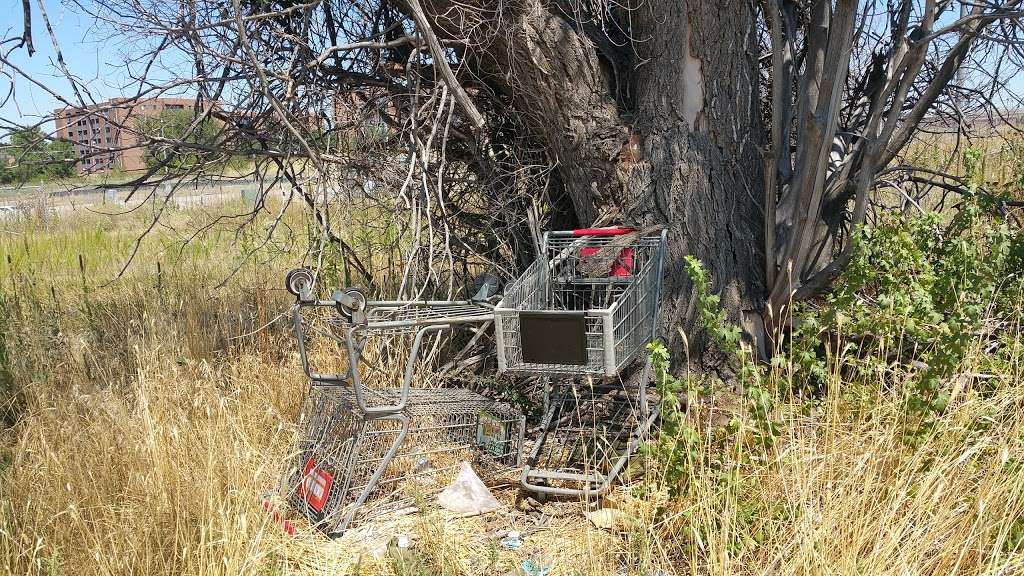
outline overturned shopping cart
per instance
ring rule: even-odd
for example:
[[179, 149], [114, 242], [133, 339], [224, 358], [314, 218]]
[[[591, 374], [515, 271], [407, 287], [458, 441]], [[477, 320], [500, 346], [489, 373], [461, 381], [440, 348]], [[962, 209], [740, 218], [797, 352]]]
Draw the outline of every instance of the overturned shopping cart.
[[[286, 283], [298, 300], [293, 308], [293, 322], [303, 369], [311, 381], [304, 408], [303, 435], [293, 460], [288, 485], [290, 503], [322, 531], [336, 535], [359, 521], [410, 503], [415, 497], [440, 489], [452, 479], [460, 461], [473, 460], [483, 472], [496, 472], [520, 465], [525, 419], [519, 411], [469, 390], [448, 388], [422, 388], [414, 386], [414, 373], [428, 335], [461, 326], [479, 326], [493, 320], [493, 306], [484, 301], [371, 301], [356, 289], [336, 290], [329, 300], [313, 298], [313, 274], [305, 269], [290, 273]], [[375, 379], [367, 377], [368, 366], [376, 362], [404, 366], [398, 387], [389, 373]], [[367, 358], [368, 342], [374, 338], [389, 338], [389, 344], [375, 347], [377, 358]], [[396, 356], [405, 358], [399, 363], [386, 362]]]

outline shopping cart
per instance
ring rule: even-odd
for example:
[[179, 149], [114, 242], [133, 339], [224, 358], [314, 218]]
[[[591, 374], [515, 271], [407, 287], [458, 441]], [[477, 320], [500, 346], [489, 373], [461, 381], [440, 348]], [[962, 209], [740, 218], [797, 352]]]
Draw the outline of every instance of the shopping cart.
[[[493, 306], [485, 301], [373, 301], [356, 289], [335, 290], [330, 299], [320, 300], [313, 297], [314, 275], [303, 268], [289, 273], [285, 285], [298, 298], [291, 312], [303, 370], [311, 381], [304, 408], [302, 436], [287, 480], [289, 502], [315, 526], [331, 534], [341, 533], [359, 519], [369, 518], [410, 501], [411, 495], [431, 493], [450, 482], [460, 461], [473, 460], [483, 472], [506, 470], [520, 465], [526, 420], [519, 411], [466, 389], [412, 386], [417, 364], [427, 336], [462, 325], [482, 325], [493, 320]], [[385, 370], [375, 378], [366, 376], [372, 365], [402, 365], [400, 386], [392, 385], [397, 375]], [[375, 338], [375, 358], [367, 358], [368, 342]]]
[[506, 288], [504, 297], [494, 310], [499, 371], [520, 374], [613, 377], [620, 373], [654, 336], [661, 285], [661, 272], [667, 232], [643, 234], [631, 228], [597, 228], [545, 233], [541, 254], [518, 279]]
[[415, 503], [417, 497], [435, 493], [452, 481], [461, 461], [471, 461], [482, 475], [493, 475], [520, 466], [525, 420], [520, 412], [467, 390], [448, 389], [448, 401], [442, 404], [410, 402], [404, 412], [373, 416], [362, 415], [353, 393], [346, 387], [313, 384], [307, 397], [304, 412], [305, 421], [303, 438], [294, 456], [287, 485], [290, 504], [308, 519], [313, 526], [330, 535], [337, 535], [360, 522]]
[[558, 495], [596, 495], [605, 492], [622, 471], [658, 416], [656, 408], [648, 403], [646, 388], [652, 377], [649, 361], [638, 377], [623, 380], [617, 378], [641, 353], [656, 333], [666, 232], [645, 233], [629, 228], [601, 228], [545, 233], [540, 257], [509, 287], [494, 311], [499, 371], [561, 379], [546, 382], [544, 419], [522, 471], [521, 484], [530, 491]]

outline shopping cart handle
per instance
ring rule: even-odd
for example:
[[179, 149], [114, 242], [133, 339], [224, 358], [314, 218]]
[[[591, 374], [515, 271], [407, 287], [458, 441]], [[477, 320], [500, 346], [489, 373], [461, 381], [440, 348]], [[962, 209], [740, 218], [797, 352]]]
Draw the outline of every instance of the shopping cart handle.
[[623, 235], [635, 232], [637, 229], [630, 227], [602, 227], [600, 228], [585, 228], [572, 230], [572, 235], [577, 237], [582, 236], [612, 236]]

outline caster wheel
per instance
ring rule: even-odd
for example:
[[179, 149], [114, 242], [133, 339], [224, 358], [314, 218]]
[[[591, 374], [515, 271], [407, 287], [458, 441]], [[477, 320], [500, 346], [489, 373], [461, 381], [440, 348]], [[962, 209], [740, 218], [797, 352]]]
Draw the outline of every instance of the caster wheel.
[[[336, 307], [340, 314], [351, 321], [353, 313], [363, 311], [366, 306], [367, 298], [365, 292], [359, 288], [348, 288], [335, 290], [333, 298], [336, 302]], [[349, 296], [355, 302], [353, 306], [347, 306], [342, 303], [341, 295]]]
[[311, 270], [304, 268], [290, 270], [285, 279], [285, 287], [289, 292], [298, 298], [302, 298], [303, 292], [311, 293], [314, 281], [314, 276]]

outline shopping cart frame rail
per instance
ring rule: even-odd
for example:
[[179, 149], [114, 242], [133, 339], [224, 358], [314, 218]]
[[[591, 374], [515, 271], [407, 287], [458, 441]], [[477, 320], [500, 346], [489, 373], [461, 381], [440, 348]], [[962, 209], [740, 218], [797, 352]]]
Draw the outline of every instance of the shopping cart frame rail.
[[[304, 300], [300, 297], [292, 309], [292, 321], [298, 343], [298, 350], [304, 373], [314, 382], [331, 385], [347, 385], [353, 388], [360, 410], [369, 415], [399, 412], [405, 409], [408, 403], [413, 378], [424, 340], [427, 336], [467, 324], [483, 324], [494, 320], [493, 304], [464, 300], [442, 301], [425, 301], [363, 300], [358, 309], [348, 310], [340, 296], [330, 300]], [[410, 332], [415, 333], [395, 403], [372, 404], [366, 400], [372, 395], [365, 388], [359, 369], [366, 334], [391, 332]], [[337, 340], [347, 351], [349, 361], [347, 373], [316, 372], [311, 366], [306, 343], [308, 331], [303, 321], [303, 308], [319, 308], [342, 309], [338, 317], [351, 319], [341, 329], [344, 335], [343, 342], [336, 335], [321, 332], [321, 335]]]

